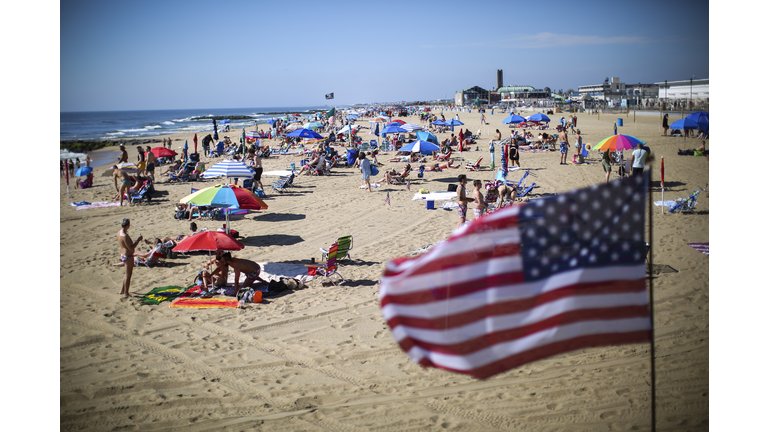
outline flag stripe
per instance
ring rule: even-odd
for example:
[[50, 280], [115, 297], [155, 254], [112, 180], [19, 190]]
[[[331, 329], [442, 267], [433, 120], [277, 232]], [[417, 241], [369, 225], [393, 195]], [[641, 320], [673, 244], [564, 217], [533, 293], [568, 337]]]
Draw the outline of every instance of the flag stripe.
[[[607, 321], [649, 317], [646, 305], [598, 309], [588, 309], [565, 312], [528, 325], [487, 333], [481, 333], [474, 337], [452, 343], [437, 343], [432, 335], [424, 335], [428, 338], [417, 338], [414, 331], [399, 333], [404, 336], [398, 342], [403, 350], [407, 352], [414, 347], [419, 347], [437, 353], [455, 355], [467, 355], [493, 346], [503, 342], [509, 342], [524, 338], [551, 329], [556, 329], [566, 324], [587, 323], [594, 321], [608, 322]], [[646, 329], [650, 329], [650, 322], [648, 321]], [[494, 323], [479, 323], [491, 326]]]
[[[447, 313], [450, 313], [451, 323], [469, 322], [468, 317], [475, 317], [479, 319], [488, 315], [499, 315], [522, 311], [537, 306], [572, 296], [590, 296], [598, 294], [631, 294], [645, 291], [644, 279], [635, 281], [618, 281], [605, 283], [573, 285], [556, 290], [545, 292], [538, 290], [512, 290], [503, 288], [495, 288], [463, 297], [431, 302], [408, 305], [401, 302], [389, 304], [382, 306], [382, 315], [387, 322], [396, 317], [400, 319], [399, 323], [427, 328], [445, 328], [444, 322], [448, 319]], [[434, 327], [427, 323], [437, 322]]]
[[629, 318], [603, 321], [599, 320], [564, 324], [551, 329], [545, 329], [511, 341], [503, 341], [465, 355], [458, 355], [430, 352], [416, 345], [407, 351], [410, 357], [415, 361], [425, 357], [435, 364], [457, 369], [467, 369], [481, 367], [505, 357], [514, 352], [523, 352], [543, 346], [553, 342], [561, 342], [573, 337], [593, 335], [631, 333], [638, 331], [644, 331], [647, 337], [650, 329], [649, 320], [645, 317], [631, 317]]
[[561, 273], [550, 278], [532, 282], [518, 282], [522, 277], [522, 273], [517, 271], [483, 276], [482, 269], [477, 270], [477, 266], [470, 267], [470, 271], [466, 271], [467, 267], [445, 271], [441, 273], [395, 281], [385, 277], [382, 278], [382, 287], [379, 292], [382, 307], [391, 303], [414, 304], [461, 297], [489, 289], [510, 289], [514, 284], [514, 291], [510, 290], [508, 295], [517, 295], [524, 296], [528, 293], [549, 291], [569, 286], [575, 283], [596, 283], [614, 280], [623, 281], [630, 281], [644, 278], [646, 271], [644, 264], [631, 266], [618, 266], [599, 269], [578, 269]]
[[587, 348], [625, 344], [643, 343], [650, 340], [650, 330], [639, 330], [634, 332], [616, 333], [607, 333], [577, 337], [541, 346], [527, 351], [512, 353], [504, 357], [500, 357], [489, 363], [475, 368], [457, 368], [440, 364], [436, 364], [425, 357], [413, 361], [425, 367], [437, 367], [454, 372], [467, 374], [478, 379], [485, 379], [525, 364], [566, 352]]

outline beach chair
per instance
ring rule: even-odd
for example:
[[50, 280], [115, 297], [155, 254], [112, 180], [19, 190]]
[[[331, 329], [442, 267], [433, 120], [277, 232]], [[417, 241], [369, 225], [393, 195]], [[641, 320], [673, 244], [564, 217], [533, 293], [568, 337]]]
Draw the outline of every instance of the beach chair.
[[129, 190], [127, 194], [124, 194], [124, 198], [128, 200], [130, 204], [134, 204], [138, 202], [146, 201], [147, 203], [151, 200], [151, 196], [149, 191], [150, 185], [150, 181], [145, 181], [144, 183], [137, 192], [133, 192]]
[[375, 150], [377, 150], [378, 149], [377, 140], [373, 139], [374, 140], [370, 140], [370, 149]]
[[278, 181], [271, 185], [272, 189], [277, 192], [282, 193], [285, 188], [289, 187], [292, 183], [295, 174], [292, 172], [289, 176], [285, 176], [279, 177]]
[[697, 203], [698, 196], [700, 191], [696, 190], [688, 197], [684, 199], [680, 199], [676, 201], [674, 205], [671, 206], [668, 212], [671, 213], [681, 213], [684, 211], [690, 211], [696, 214], [695, 207]]
[[533, 189], [536, 184], [534, 181], [528, 188], [527, 188], [522, 192], [515, 197], [517, 198], [521, 198], [525, 196]]
[[[353, 246], [353, 237], [350, 235], [347, 236], [339, 237], [336, 242], [338, 245], [337, 255], [336, 258], [337, 262], [346, 259], [344, 258], [350, 259], [349, 250], [351, 250]], [[327, 262], [328, 258], [329, 250], [321, 248], [319, 249], [322, 253], [322, 260]]]
[[446, 154], [439, 154], [435, 157], [439, 161], [445, 161], [450, 158], [450, 157], [452, 154], [452, 150], [448, 150], [450, 151]]
[[517, 191], [519, 192], [523, 190], [525, 186], [525, 180], [528, 175], [530, 171], [531, 170], [526, 170], [526, 171], [520, 179], [518, 183], [516, 185], [512, 182], [507, 181], [506, 183], [507, 185], [512, 187]]
[[407, 178], [412, 170], [412, 167], [406, 167], [406, 171], [403, 174], [395, 176], [391, 178], [391, 184], [396, 185], [405, 185], [406, 181]]
[[337, 275], [340, 280], [339, 284], [340, 284], [346, 281], [341, 274], [337, 273], [337, 258], [336, 260], [339, 245], [337, 241], [330, 246], [328, 253], [328, 258], [325, 262], [321, 262], [313, 264], [304, 264], [308, 269], [308, 273], [311, 275], [319, 275], [326, 279], [336, 286], [337, 284], [332, 278], [333, 275]]
[[480, 168], [480, 162], [482, 161], [483, 157], [478, 158], [475, 162], [469, 162], [465, 165], [465, 169], [471, 170], [472, 171], [479, 170]]
[[164, 258], [169, 255], [169, 250], [166, 245], [161, 243], [157, 245], [150, 253], [149, 257], [145, 259], [137, 256], [134, 260], [134, 264], [138, 266], [143, 265], [149, 268], [153, 267], [159, 263], [161, 258]]

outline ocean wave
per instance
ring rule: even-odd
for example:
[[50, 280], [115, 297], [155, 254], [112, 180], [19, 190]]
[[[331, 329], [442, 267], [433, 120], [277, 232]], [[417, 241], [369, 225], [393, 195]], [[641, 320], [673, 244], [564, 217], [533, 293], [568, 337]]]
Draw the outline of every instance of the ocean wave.
[[172, 121], [165, 121], [161, 123], [164, 125], [174, 125], [176, 124]]
[[78, 153], [72, 152], [67, 149], [60, 149], [60, 160], [69, 159], [73, 159], [78, 158], [85, 159], [86, 155], [85, 153]]
[[125, 132], [119, 131], [117, 132], [109, 132], [105, 134], [108, 136], [120, 136], [125, 135]]

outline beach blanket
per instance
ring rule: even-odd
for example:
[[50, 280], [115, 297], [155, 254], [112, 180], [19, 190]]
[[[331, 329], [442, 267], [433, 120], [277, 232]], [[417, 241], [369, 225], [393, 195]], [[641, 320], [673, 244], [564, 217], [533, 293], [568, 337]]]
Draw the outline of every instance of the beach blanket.
[[186, 288], [178, 286], [164, 286], [155, 288], [143, 296], [140, 300], [141, 303], [149, 305], [156, 304], [166, 301], [175, 299], [183, 293], [189, 290], [190, 286]]
[[[370, 184], [371, 188], [377, 188], [381, 186], [377, 183], [372, 183]], [[358, 187], [360, 189], [367, 189], [367, 184], [366, 186], [365, 184]]]
[[[274, 281], [280, 281], [281, 278], [291, 278], [299, 280], [299, 289], [305, 288], [303, 286], [312, 280], [313, 276], [307, 275], [307, 268], [303, 264], [291, 263], [280, 263], [258, 262], [261, 268], [260, 277], [267, 282]], [[211, 292], [231, 297], [235, 297], [234, 280], [234, 272], [230, 272], [228, 276], [227, 285]], [[254, 288], [266, 294], [270, 294], [268, 287], [269, 286], [265, 285]], [[246, 278], [245, 274], [241, 272], [239, 283], [243, 283]]]
[[667, 200], [663, 201], [655, 201], [654, 204], [656, 206], [662, 206], [662, 203], [664, 207], [669, 207], [673, 206], [676, 202], [675, 200]]
[[[120, 202], [94, 202], [94, 203], [82, 205], [77, 205], [76, 210], [80, 210], [97, 208], [116, 207], [120, 206]], [[128, 201], [124, 201], [123, 206], [128, 205]]]
[[212, 298], [178, 298], [169, 305], [169, 308], [205, 308], [203, 309], [212, 308], [237, 308], [239, 304], [238, 300], [234, 299]]
[[416, 193], [412, 199], [413, 200], [429, 200], [433, 201], [442, 200], [450, 200], [457, 197], [457, 192], [447, 192], [443, 191], [441, 192], [433, 192], [425, 194]]
[[279, 170], [277, 171], [270, 171], [264, 172], [263, 171], [262, 176], [288, 176], [290, 175], [292, 171], [286, 170]]
[[704, 242], [702, 243], [688, 243], [688, 245], [708, 256], [709, 254], [709, 244], [708, 242]]
[[444, 202], [441, 208], [446, 210], [450, 210], [457, 209], [459, 205], [459, 203], [457, 202], [446, 202], [445, 204]]

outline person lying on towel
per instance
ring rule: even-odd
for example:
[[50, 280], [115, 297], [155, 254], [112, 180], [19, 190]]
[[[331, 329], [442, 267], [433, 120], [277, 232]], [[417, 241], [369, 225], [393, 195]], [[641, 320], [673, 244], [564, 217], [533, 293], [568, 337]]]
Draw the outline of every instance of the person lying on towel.
[[246, 288], [252, 286], [256, 283], [260, 282], [268, 284], [268, 282], [260, 278], [260, 274], [261, 270], [259, 265], [252, 261], [243, 259], [233, 258], [229, 252], [221, 254], [221, 262], [225, 265], [231, 266], [234, 271], [234, 275], [235, 295], [237, 296], [240, 287], [239, 282], [240, 273], [245, 273], [246, 277], [242, 287]]

